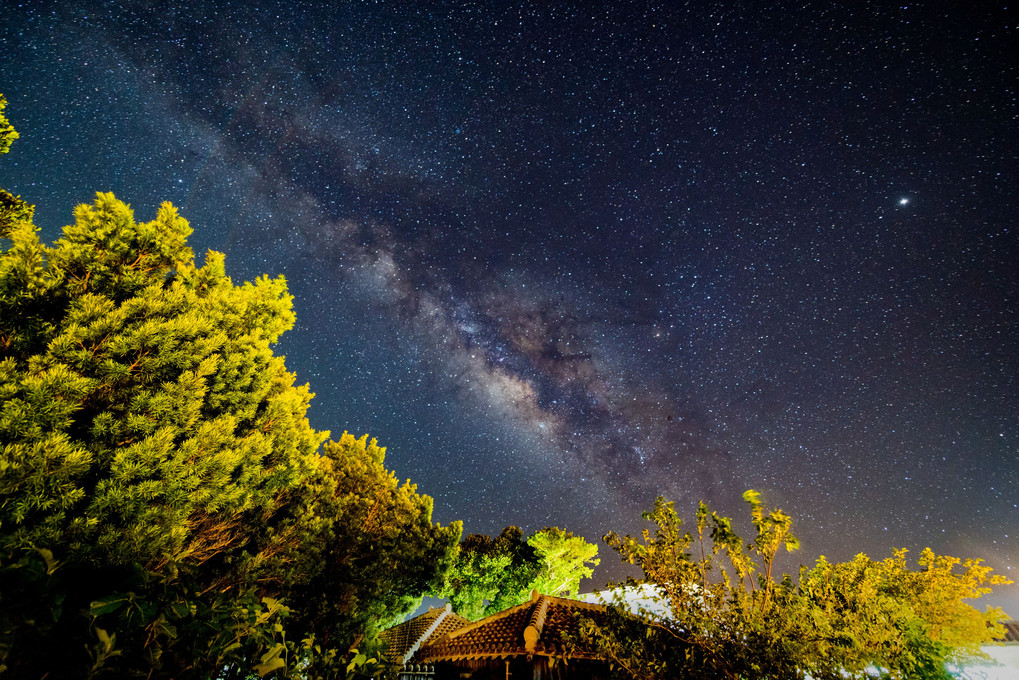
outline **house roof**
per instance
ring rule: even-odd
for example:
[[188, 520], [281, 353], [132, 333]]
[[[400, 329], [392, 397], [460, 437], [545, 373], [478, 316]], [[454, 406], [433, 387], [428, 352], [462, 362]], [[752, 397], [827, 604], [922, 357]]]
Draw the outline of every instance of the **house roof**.
[[435, 640], [457, 629], [471, 624], [471, 621], [452, 612], [450, 605], [441, 608], [431, 608], [426, 612], [382, 632], [379, 637], [384, 644], [384, 654], [389, 660], [404, 666], [421, 646], [430, 640]]
[[[605, 606], [533, 593], [531, 600], [454, 631], [443, 637], [437, 637], [419, 649], [414, 658], [419, 662], [453, 661], [465, 659], [500, 658], [531, 655], [556, 656], [567, 652], [563, 637], [564, 633], [576, 639], [579, 630], [578, 617], [585, 616], [600, 622], [605, 618]], [[592, 651], [582, 648], [569, 650], [573, 658], [594, 658]]]

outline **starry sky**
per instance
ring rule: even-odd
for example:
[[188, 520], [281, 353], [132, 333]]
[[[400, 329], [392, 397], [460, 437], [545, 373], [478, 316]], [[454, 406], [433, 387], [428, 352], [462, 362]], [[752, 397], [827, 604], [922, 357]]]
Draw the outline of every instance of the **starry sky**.
[[[1019, 243], [1016, 230], [1017, 70], [1015, 21], [996, 3], [786, 3], [258, 2], [195, 1], [174, 9], [166, 2], [5, 2], [0, 10], [0, 88], [21, 138], [0, 163], [0, 185], [37, 205], [37, 223], [48, 241], [96, 191], [113, 191], [147, 221], [167, 199], [192, 223], [194, 250], [220, 249], [235, 281], [282, 273], [289, 283], [299, 321], [277, 346], [291, 370], [317, 394], [309, 415], [316, 428], [372, 434], [388, 448], [387, 465], [434, 498], [437, 521], [463, 520], [468, 533], [558, 525], [597, 541], [608, 529], [633, 532], [657, 495], [666, 495], [687, 517], [702, 498], [748, 527], [741, 492], [751, 487], [794, 516], [804, 548], [780, 566], [865, 552], [880, 559], [897, 546], [982, 558], [1004, 575], [1019, 577]], [[604, 549], [592, 587], [624, 575], [616, 559]], [[1019, 617], [1019, 586], [1009, 586], [990, 600]]]

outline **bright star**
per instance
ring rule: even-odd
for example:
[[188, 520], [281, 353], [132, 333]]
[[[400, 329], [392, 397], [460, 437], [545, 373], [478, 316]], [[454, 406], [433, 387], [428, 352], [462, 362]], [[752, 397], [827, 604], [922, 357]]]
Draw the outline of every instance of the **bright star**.
[[907, 205], [910, 201], [909, 197], [904, 197], [899, 199], [899, 206], [903, 206]]

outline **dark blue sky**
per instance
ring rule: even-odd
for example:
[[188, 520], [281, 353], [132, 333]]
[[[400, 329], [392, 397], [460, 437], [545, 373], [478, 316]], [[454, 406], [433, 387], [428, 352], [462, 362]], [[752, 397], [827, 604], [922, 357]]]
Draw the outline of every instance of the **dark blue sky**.
[[[511, 523], [533, 530], [554, 523], [596, 540], [609, 529], [635, 531], [658, 493], [674, 498], [687, 515], [700, 498], [743, 518], [741, 491], [753, 487], [794, 516], [805, 547], [786, 567], [817, 557], [884, 556], [897, 546], [979, 557], [1012, 578], [1019, 569], [1019, 245], [1016, 230], [1016, 28], [1001, 6], [977, 3], [953, 11], [879, 3], [805, 3], [754, 11], [702, 3], [583, 3], [552, 7], [504, 3], [248, 3], [74, 3], [5, 3], [0, 12], [0, 87], [21, 138], [0, 165], [0, 185], [37, 204], [37, 223], [53, 239], [76, 204], [111, 189], [146, 221], [168, 199], [191, 221], [195, 251], [222, 250], [234, 280], [284, 273], [295, 297], [298, 325], [278, 346], [290, 368], [317, 393], [310, 419], [321, 430], [369, 432], [388, 448], [388, 465], [436, 499], [435, 518], [487, 534]], [[995, 598], [1019, 616], [1019, 591], [1012, 585]], [[605, 553], [599, 582], [622, 573]]]

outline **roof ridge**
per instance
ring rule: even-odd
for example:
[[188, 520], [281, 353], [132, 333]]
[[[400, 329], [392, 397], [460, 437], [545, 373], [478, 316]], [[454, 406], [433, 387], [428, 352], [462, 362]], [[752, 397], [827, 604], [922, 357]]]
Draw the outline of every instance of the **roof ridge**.
[[529, 625], [534, 626], [537, 630], [540, 633], [544, 624], [550, 597], [542, 594], [536, 602], [529, 620]]
[[523, 631], [523, 635], [525, 646], [525, 650], [529, 653], [533, 653], [540, 638], [543, 629], [550, 600], [550, 596], [541, 595], [534, 604], [528, 624]]
[[568, 603], [568, 606], [574, 607], [578, 606], [582, 608], [589, 609], [598, 610], [606, 608], [606, 604], [593, 603], [580, 600], [549, 595], [543, 595], [542, 597], [548, 598], [556, 603]]
[[451, 611], [451, 606], [448, 602], [440, 611], [428, 628], [417, 638], [404, 654], [400, 662], [402, 667], [432, 634]]

